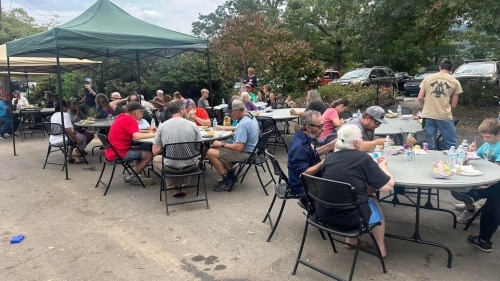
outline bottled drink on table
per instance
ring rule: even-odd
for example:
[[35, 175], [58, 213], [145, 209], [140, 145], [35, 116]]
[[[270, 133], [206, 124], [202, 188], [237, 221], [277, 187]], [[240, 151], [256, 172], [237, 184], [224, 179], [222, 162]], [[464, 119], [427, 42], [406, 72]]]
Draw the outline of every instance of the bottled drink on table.
[[154, 118], [151, 120], [151, 125], [152, 127], [156, 127], [156, 122]]
[[215, 118], [213, 118], [212, 122], [212, 126], [214, 129], [217, 125], [217, 119]]
[[225, 104], [225, 101], [223, 97], [222, 100], [222, 104]]
[[456, 164], [459, 165], [464, 165], [465, 156], [465, 152], [462, 146], [459, 146], [457, 150], [456, 151]]
[[401, 105], [398, 105], [397, 112], [397, 116], [400, 117], [402, 116], [402, 110]]
[[361, 112], [358, 108], [357, 115], [358, 118], [361, 117]]
[[448, 152], [448, 157], [447, 162], [450, 169], [453, 169], [455, 167], [456, 159], [456, 153], [455, 146], [451, 146]]
[[389, 135], [387, 135], [384, 141], [384, 148], [383, 152], [384, 156], [385, 157], [389, 156], [391, 147], [392, 145], [391, 139], [390, 139]]
[[374, 159], [377, 163], [378, 161], [378, 159], [381, 158], [381, 151], [380, 146], [377, 145], [374, 151], [373, 156]]
[[467, 140], [463, 140], [463, 141], [461, 145], [463, 148], [466, 154], [469, 150], [469, 146]]

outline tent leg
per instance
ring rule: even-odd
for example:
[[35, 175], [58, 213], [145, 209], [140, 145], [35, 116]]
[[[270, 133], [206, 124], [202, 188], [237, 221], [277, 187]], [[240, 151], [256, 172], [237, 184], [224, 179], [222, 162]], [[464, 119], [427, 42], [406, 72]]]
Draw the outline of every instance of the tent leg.
[[[139, 97], [141, 94], [141, 89], [140, 72], [140, 68], [139, 53], [140, 52], [136, 51], [136, 56], [137, 74], [137, 79], [138, 91]], [[139, 102], [141, 103], [142, 101], [143, 100], [139, 98]]]
[[[17, 156], [16, 151], [15, 139], [13, 129], [12, 131], [14, 124], [14, 114], [12, 108], [12, 93], [11, 93], [8, 103], [11, 108], [10, 112], [11, 126], [11, 130], [13, 146], [13, 150], [14, 156]], [[10, 57], [7, 56], [8, 76], [8, 86], [10, 92], [11, 80], [10, 61]], [[5, 89], [8, 88], [4, 86], [3, 88]]]
[[[59, 95], [58, 93], [59, 106], [61, 117], [61, 124], [63, 128], [65, 128], [64, 119], [64, 110], [62, 106], [63, 95], [61, 77], [61, 72], [59, 56], [59, 48], [56, 47], [56, 57], [57, 71], [58, 89]], [[63, 142], [64, 146], [63, 149], [64, 157], [64, 161], [66, 161], [67, 157], [67, 143], [65, 138], [65, 133], [62, 134], [63, 138]], [[68, 173], [68, 165], [65, 165], [65, 170], [66, 180], [70, 180]]]

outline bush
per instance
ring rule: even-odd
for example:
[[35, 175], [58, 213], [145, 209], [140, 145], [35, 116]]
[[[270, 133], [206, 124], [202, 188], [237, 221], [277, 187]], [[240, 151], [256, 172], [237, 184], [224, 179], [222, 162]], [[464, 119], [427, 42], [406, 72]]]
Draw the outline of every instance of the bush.
[[[343, 86], [336, 84], [329, 84], [319, 88], [318, 90], [324, 102], [330, 103], [340, 98], [346, 99], [349, 103], [350, 108], [363, 110], [373, 105], [376, 105], [377, 95], [376, 86], [362, 86], [359, 84], [351, 84]], [[385, 107], [392, 105], [394, 101], [392, 94], [393, 89], [386, 87], [379, 87], [379, 101], [378, 106]]]
[[461, 80], [461, 82], [463, 93], [459, 95], [459, 104], [464, 105], [470, 105], [483, 106], [494, 105], [498, 104], [500, 92], [500, 88], [498, 84], [489, 81], [475, 82], [471, 82], [467, 80]]

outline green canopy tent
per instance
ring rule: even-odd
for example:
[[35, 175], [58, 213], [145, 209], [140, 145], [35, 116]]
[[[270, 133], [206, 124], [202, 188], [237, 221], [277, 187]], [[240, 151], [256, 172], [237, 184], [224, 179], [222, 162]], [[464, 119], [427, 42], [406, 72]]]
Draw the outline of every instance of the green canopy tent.
[[[138, 89], [140, 93], [140, 60], [150, 58], [161, 57], [170, 58], [187, 51], [202, 52], [206, 53], [209, 78], [209, 90], [212, 91], [211, 79], [210, 60], [207, 44], [207, 40], [166, 29], [145, 22], [133, 17], [108, 0], [98, 0], [95, 4], [73, 20], [47, 31], [7, 43], [7, 59], [16, 56], [29, 57], [33, 56], [40, 57], [55, 57], [57, 61], [57, 75], [59, 92], [62, 93], [62, 89], [60, 73], [59, 58], [64, 57], [83, 59], [107, 59], [111, 58], [135, 60], [137, 65], [138, 79]], [[68, 180], [68, 172], [66, 168], [66, 177]], [[60, 102], [63, 97], [59, 96]]]

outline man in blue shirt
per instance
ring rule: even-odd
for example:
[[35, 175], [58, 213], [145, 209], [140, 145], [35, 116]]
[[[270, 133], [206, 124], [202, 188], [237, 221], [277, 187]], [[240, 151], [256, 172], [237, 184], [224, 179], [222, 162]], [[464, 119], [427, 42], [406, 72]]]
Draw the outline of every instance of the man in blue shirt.
[[244, 104], [241, 100], [232, 100], [229, 113], [232, 119], [239, 121], [232, 141], [214, 141], [211, 147], [207, 152], [207, 157], [212, 165], [219, 173], [222, 177], [222, 180], [212, 189], [217, 192], [228, 191], [236, 179], [235, 173], [232, 169], [233, 163], [247, 160], [250, 155], [254, 150], [257, 145], [259, 138], [259, 126], [257, 120], [250, 114], [246, 112], [246, 108]]
[[0, 101], [0, 123], [4, 125], [0, 128], [0, 139], [6, 139], [6, 134], [10, 135], [14, 135], [14, 133], [17, 129], [20, 123], [19, 119], [15, 117], [13, 119], [13, 126], [10, 117], [10, 110], [14, 110], [17, 106], [18, 100], [15, 100], [11, 107], [10, 98], [10, 94], [6, 93]]
[[313, 110], [308, 110], [303, 113], [301, 120], [302, 128], [295, 135], [290, 146], [288, 161], [287, 165], [288, 169], [290, 187], [295, 194], [300, 196], [303, 204], [307, 202], [301, 182], [300, 177], [302, 173], [319, 177], [321, 177], [321, 171], [324, 161], [320, 159], [320, 156], [334, 149], [336, 140], [331, 141], [331, 142], [320, 147], [316, 148], [314, 144], [323, 131], [323, 122], [321, 113]]
[[97, 86], [96, 86], [92, 84], [92, 80], [90, 78], [86, 78], [84, 81], [85, 89], [84, 88], [85, 95], [82, 99], [81, 101], [85, 101], [86, 114], [87, 113], [88, 114], [90, 108], [94, 108], [96, 107], [95, 98], [97, 94], [98, 90]]

